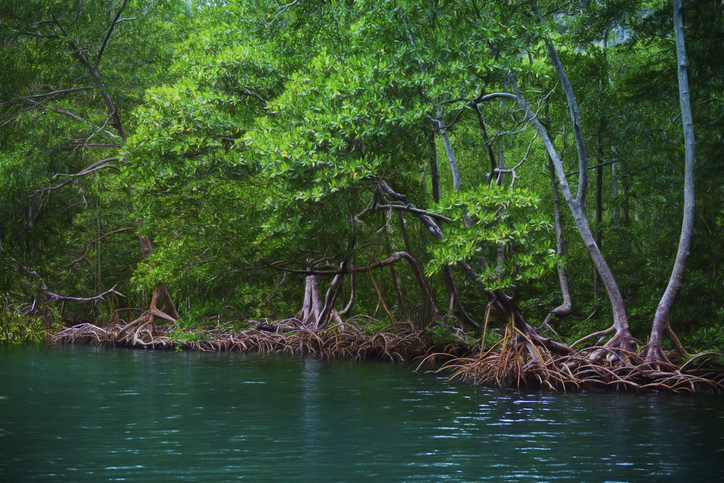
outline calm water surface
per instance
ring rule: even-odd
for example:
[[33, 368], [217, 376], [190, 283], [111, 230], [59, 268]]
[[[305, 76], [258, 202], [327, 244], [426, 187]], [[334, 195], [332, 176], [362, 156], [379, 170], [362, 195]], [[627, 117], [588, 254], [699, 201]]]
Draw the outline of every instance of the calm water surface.
[[555, 394], [481, 389], [418, 373], [401, 365], [378, 363], [325, 362], [311, 359], [230, 354], [182, 353], [76, 347], [0, 347], [0, 482], [198, 481], [311, 482], [507, 482], [562, 481], [589, 482], [724, 481], [724, 398], [709, 396], [684, 396], [592, 394]]

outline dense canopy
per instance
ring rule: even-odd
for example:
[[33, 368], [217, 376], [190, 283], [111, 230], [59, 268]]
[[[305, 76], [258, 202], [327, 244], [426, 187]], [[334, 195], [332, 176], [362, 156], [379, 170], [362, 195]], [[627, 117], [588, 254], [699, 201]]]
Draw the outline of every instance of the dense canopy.
[[482, 341], [483, 347], [515, 334], [533, 355], [536, 346], [568, 355], [588, 344], [603, 348], [591, 358], [637, 352], [649, 361], [664, 361], [671, 349], [684, 359], [691, 352], [724, 349], [721, 263], [724, 217], [722, 201], [724, 7], [717, 1], [513, 1], [375, 0], [263, 2], [253, 1], [111, 0], [11, 1], [0, 1], [0, 267], [5, 338], [21, 340], [31, 326], [93, 322], [103, 325], [138, 318], [137, 308], [149, 308], [182, 337], [185, 330], [228, 324], [231, 330], [274, 321], [320, 330], [336, 322], [372, 320], [378, 329], [387, 325], [444, 340]]

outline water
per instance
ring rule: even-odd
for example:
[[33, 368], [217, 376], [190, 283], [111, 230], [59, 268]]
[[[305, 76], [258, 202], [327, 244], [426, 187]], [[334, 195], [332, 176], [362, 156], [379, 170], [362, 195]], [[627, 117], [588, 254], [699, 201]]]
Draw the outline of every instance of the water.
[[724, 397], [593, 394], [554, 394], [483, 389], [450, 382], [436, 376], [415, 373], [407, 366], [382, 363], [325, 362], [311, 359], [230, 354], [183, 353], [101, 349], [84, 347], [0, 348], [0, 482], [200, 481], [309, 482], [523, 482], [542, 481], [609, 482], [668, 481], [705, 482], [724, 481]]

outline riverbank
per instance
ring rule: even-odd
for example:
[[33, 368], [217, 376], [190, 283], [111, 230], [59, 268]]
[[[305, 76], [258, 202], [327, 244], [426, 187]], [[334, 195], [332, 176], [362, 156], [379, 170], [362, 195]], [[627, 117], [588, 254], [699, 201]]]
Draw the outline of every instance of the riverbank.
[[[412, 361], [422, 366], [428, 362], [451, 378], [483, 386], [534, 388], [553, 391], [576, 391], [595, 388], [627, 392], [724, 393], [724, 368], [721, 364], [721, 355], [712, 353], [701, 354], [675, 362], [648, 363], [638, 354], [607, 351], [605, 347], [588, 347], [572, 354], [555, 354], [539, 346], [532, 354], [527, 345], [507, 335], [491, 347], [481, 347], [459, 337], [442, 345], [425, 332], [397, 329], [371, 331], [351, 323], [337, 323], [319, 331], [288, 323], [280, 324], [256, 323], [248, 329], [232, 331], [228, 328], [201, 330], [182, 330], [146, 321], [136, 321], [102, 327], [86, 323], [63, 329], [52, 335], [51, 342], [57, 344], [74, 344], [168, 350], [182, 350], [300, 355], [329, 359]], [[596, 358], [593, 354], [602, 352], [605, 356]]]

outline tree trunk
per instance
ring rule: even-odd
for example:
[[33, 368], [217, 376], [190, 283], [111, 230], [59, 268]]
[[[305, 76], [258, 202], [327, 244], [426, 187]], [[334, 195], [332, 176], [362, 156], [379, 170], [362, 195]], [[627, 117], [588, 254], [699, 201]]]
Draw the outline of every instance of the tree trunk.
[[443, 269], [443, 275], [447, 290], [449, 294], [452, 307], [454, 310], [461, 324], [466, 324], [475, 329], [479, 328], [478, 323], [473, 319], [467, 313], [462, 303], [453, 277], [451, 266], [445, 266]]
[[[608, 343], [610, 347], [632, 350], [636, 342], [631, 335], [623, 300], [617, 284], [592, 234], [586, 218], [581, 199], [573, 198], [566, 177], [562, 162], [545, 129], [538, 118], [527, 105], [518, 87], [515, 77], [509, 73], [508, 78], [516, 94], [498, 93], [489, 95], [480, 100], [485, 100], [500, 97], [516, 100], [540, 135], [544, 143], [555, 168], [561, 190], [586, 248], [595, 265], [601, 274], [603, 282], [607, 290], [612, 307], [616, 336]], [[583, 167], [587, 170], [587, 166], [582, 162]], [[579, 195], [581, 193], [579, 183]]]
[[[596, 168], [596, 182], [595, 205], [595, 240], [597, 245], [601, 248], [602, 240], [602, 213], [603, 209], [602, 202], [603, 178], [603, 166], [599, 166], [603, 163], [603, 150], [601, 137], [599, 134], [598, 159], [599, 167]], [[594, 299], [598, 300], [601, 296], [601, 276], [597, 268], [594, 267], [593, 290]]]
[[[551, 182], [554, 210], [554, 222], [556, 234], [556, 248], [558, 257], [563, 257], [565, 254], [565, 246], [563, 237], [562, 220], [562, 216], [554, 168], [552, 161], [549, 156], [549, 162], [548, 164]], [[562, 317], [569, 315], [572, 310], [572, 302], [565, 269], [561, 263], [557, 269], [563, 303], [552, 310], [541, 326], [542, 328], [549, 324], [551, 315]]]
[[356, 267], [345, 270], [350, 273], [356, 273], [369, 272], [375, 269], [384, 267], [397, 262], [403, 259], [407, 261], [411, 269], [421, 291], [430, 316], [430, 324], [423, 319], [420, 324], [420, 328], [423, 329], [435, 322], [438, 312], [422, 272], [416, 260], [408, 252], [394, 252], [385, 260], [372, 263], [366, 267]]
[[444, 120], [440, 111], [438, 111], [438, 117], [441, 119], [435, 120], [438, 126], [440, 137], [442, 138], [452, 173], [453, 179], [453, 187], [455, 191], [459, 193], [461, 190], [461, 182], [457, 162], [451, 144]]
[[[321, 329], [326, 327], [329, 322], [331, 314], [340, 291], [344, 277], [344, 273], [339, 273], [333, 279], [326, 293], [324, 305], [319, 312], [319, 315], [315, 322], [315, 329]], [[344, 270], [346, 263], [342, 262], [340, 265], [340, 270]]]
[[[498, 243], [497, 252], [497, 263], [496, 270], [498, 279], [502, 278], [503, 274], [506, 251], [505, 242]], [[496, 186], [500, 187], [503, 186], [505, 178], [505, 173], [502, 171], [505, 167], [504, 151], [502, 147], [499, 147], [497, 164], [498, 168], [498, 175], [496, 179]], [[504, 213], [506, 212], [505, 205], [498, 205], [497, 209]]]
[[439, 175], [437, 159], [437, 155], [434, 132], [430, 130], [428, 140], [428, 146], [430, 161], [432, 191], [432, 194], [434, 203], [438, 204], [440, 199], [439, 186]]
[[315, 274], [309, 275], [305, 278], [305, 293], [303, 305], [301, 313], [302, 315], [302, 320], [305, 325], [316, 325], [318, 320], [319, 320], [322, 309], [321, 295], [319, 289], [319, 276]]
[[613, 226], [615, 229], [619, 228], [620, 213], [618, 197], [619, 193], [619, 186], [617, 169], [616, 167], [618, 163], [614, 163], [611, 165], [612, 187], [612, 195], [614, 200], [613, 215]]
[[685, 147], [684, 211], [678, 249], [672, 272], [668, 284], [656, 310], [645, 358], [650, 361], [665, 360], [661, 347], [662, 337], [669, 323], [669, 315], [676, 297], [682, 285], [685, 273], [686, 263], [689, 255], [694, 225], [695, 203], [695, 153], [696, 145], [690, 99], [687, 72], [687, 59], [684, 39], [682, 7], [682, 0], [674, 0], [674, 10], [673, 14], [677, 57], [679, 92]]
[[[451, 300], [451, 304], [456, 310], [457, 316], [462, 323], [467, 324], [474, 328], [478, 328], [478, 324], [467, 314], [461, 301], [459, 295], [451, 269], [446, 267], [443, 274], [446, 286]], [[453, 187], [457, 193], [461, 193], [461, 182], [458, 168], [456, 160], [441, 112], [437, 111], [440, 119], [435, 121], [438, 126], [440, 135], [443, 141], [453, 177]], [[465, 220], [466, 225], [470, 224], [466, 215]], [[435, 203], [439, 201], [439, 193]], [[440, 188], [437, 186], [438, 194]], [[435, 191], [432, 196], [435, 197]]]
[[490, 172], [488, 176], [488, 184], [491, 185], [497, 166], [494, 151], [488, 135], [487, 130], [485, 126], [485, 122], [478, 102], [473, 102], [473, 107], [475, 108], [478, 119], [480, 129], [480, 133], [486, 145], [487, 151], [491, 166], [490, 168]]
[[[490, 291], [486, 289], [480, 281], [478, 275], [470, 265], [463, 261], [459, 261], [458, 265], [463, 271], [481, 290], [486, 296], [492, 305], [508, 320], [512, 322], [515, 327], [523, 337], [524, 342], [534, 343], [539, 344], [556, 353], [569, 354], [575, 353], [572, 349], [560, 343], [554, 341], [550, 339], [539, 336], [531, 326], [524, 320], [516, 306], [513, 298], [507, 295], [501, 290]], [[516, 339], [521, 340], [517, 335]]]
[[[635, 341], [631, 335], [624, 304], [619, 288], [591, 232], [585, 216], [585, 202], [588, 180], [588, 164], [585, 143], [582, 131], [575, 94], [552, 42], [546, 37], [545, 41], [549, 57], [554, 67], [568, 102], [570, 117], [579, 160], [579, 181], [577, 195], [573, 198], [568, 185], [562, 163], [547, 133], [537, 117], [526, 104], [512, 74], [507, 76], [513, 86], [516, 99], [543, 139], [554, 165], [564, 197], [572, 213], [574, 220], [588, 252], [606, 287], [612, 307], [616, 334], [607, 344], [612, 347], [631, 351], [635, 346]], [[534, 3], [533, 8], [543, 24], [543, 19]]]

